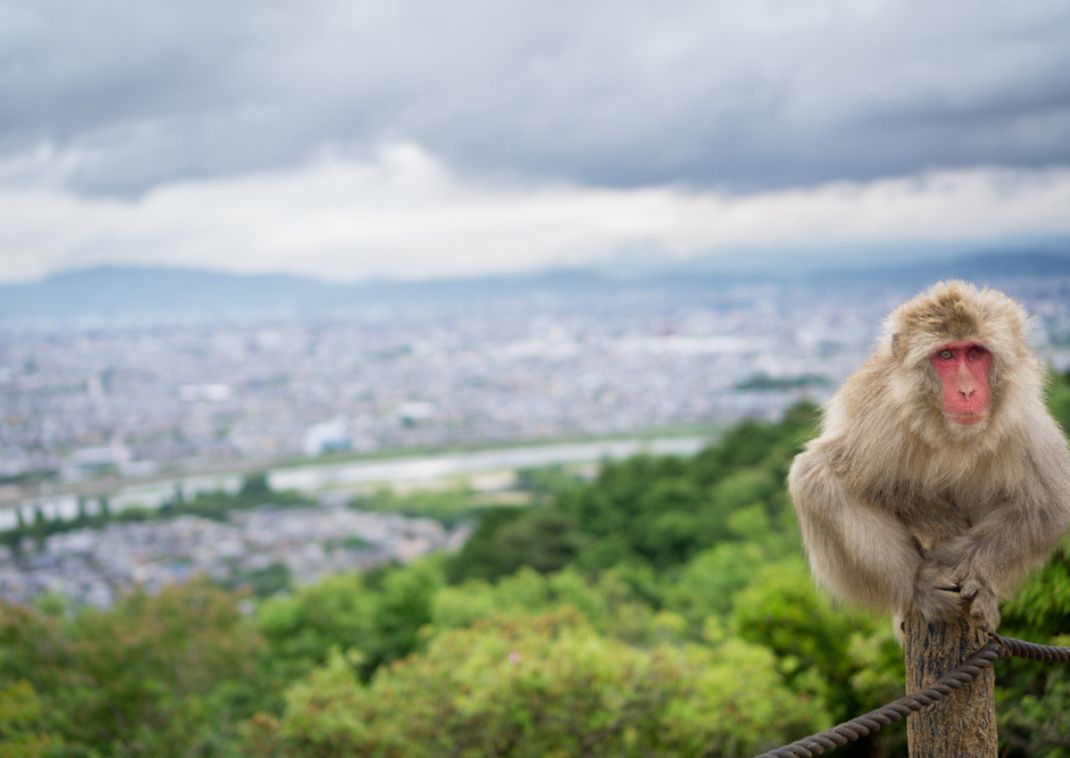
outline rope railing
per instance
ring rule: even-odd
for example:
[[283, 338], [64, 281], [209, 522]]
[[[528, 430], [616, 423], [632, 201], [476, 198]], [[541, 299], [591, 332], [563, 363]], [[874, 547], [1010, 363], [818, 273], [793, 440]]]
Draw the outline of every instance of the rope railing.
[[1051, 663], [1070, 663], [1070, 647], [1051, 646], [1007, 637], [992, 633], [992, 637], [1002, 644], [1004, 651], [1002, 657], [1014, 657]]
[[1051, 663], [1070, 663], [1070, 648], [1038, 644], [991, 633], [990, 640], [956, 667], [927, 687], [899, 698], [888, 704], [828, 729], [763, 754], [757, 758], [811, 758], [875, 733], [888, 724], [904, 719], [912, 713], [926, 709], [944, 700], [955, 690], [969, 683], [1001, 657], [1015, 657]]

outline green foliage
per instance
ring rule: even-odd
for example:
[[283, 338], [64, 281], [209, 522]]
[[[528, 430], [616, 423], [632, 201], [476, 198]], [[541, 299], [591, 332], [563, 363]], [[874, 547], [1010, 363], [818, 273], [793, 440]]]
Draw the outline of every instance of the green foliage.
[[356, 535], [348, 535], [337, 539], [328, 540], [324, 545], [324, 549], [328, 551], [337, 550], [348, 550], [357, 551], [367, 549], [375, 544]]
[[150, 520], [155, 516], [156, 512], [146, 507], [137, 505], [132, 505], [117, 513], [113, 520], [119, 523], [128, 523], [141, 522]]
[[248, 589], [256, 598], [266, 598], [282, 593], [290, 588], [292, 581], [290, 569], [285, 563], [277, 561], [260, 568], [234, 572], [225, 582], [220, 582], [221, 586], [233, 589]]
[[503, 564], [503, 560], [508, 560], [508, 556], [502, 556], [501, 551], [497, 544], [497, 538], [499, 531], [518, 520], [524, 515], [523, 511], [513, 508], [504, 507], [489, 509], [479, 521], [470, 537], [454, 557], [446, 563], [446, 575], [453, 584], [471, 578], [491, 579], [509, 573]]
[[828, 717], [816, 702], [793, 695], [779, 680], [771, 654], [737, 641], [715, 652], [694, 647], [658, 647], [646, 651], [600, 635], [575, 612], [565, 609], [539, 617], [497, 617], [436, 637], [425, 654], [390, 667], [365, 688], [354, 678], [350, 664], [339, 654], [290, 691], [286, 710], [276, 729], [277, 749], [300, 754], [421, 755], [663, 755], [696, 754], [708, 749], [715, 755], [747, 755], [818, 726]]
[[[791, 460], [815, 428], [816, 408], [800, 404], [778, 424], [745, 422], [693, 459], [641, 456], [605, 465], [593, 482], [582, 483], [566, 471], [524, 472], [521, 485], [534, 495], [535, 506], [488, 508], [464, 491], [373, 496], [357, 504], [452, 520], [477, 519], [473, 535], [458, 553], [292, 587], [283, 566], [244, 577], [241, 584], [268, 598], [255, 601], [200, 581], [153, 596], [134, 594], [109, 611], [75, 610], [56, 596], [42, 596], [32, 608], [0, 604], [0, 755], [574, 755], [747, 755], [777, 746], [885, 703], [902, 692], [902, 660], [887, 620], [857, 615], [829, 604], [813, 590], [783, 482]], [[1017, 661], [1000, 665], [998, 696], [1003, 755], [1067, 755], [1070, 670]], [[1070, 541], [1004, 608], [1004, 632], [1041, 641], [1070, 643]], [[168, 511], [214, 515], [265, 501], [266, 478], [253, 476], [234, 494], [176, 495]], [[903, 753], [903, 730], [892, 728], [854, 749], [856, 755]], [[1049, 400], [1064, 424], [1070, 419], [1070, 380], [1058, 376]], [[51, 523], [42, 517], [20, 525], [25, 535], [46, 535]]]
[[[1056, 667], [1017, 659], [1002, 666], [998, 673], [997, 697], [1000, 734], [1007, 747], [1006, 754], [1010, 756], [1070, 756], [1070, 716], [1070, 678], [1066, 666]], [[1043, 569], [1032, 576], [1011, 601], [1004, 604], [1001, 632], [1039, 642], [1058, 645], [1070, 645], [1070, 554], [1070, 537], [1068, 537]]]
[[510, 574], [525, 566], [543, 572], [550, 572], [570, 564], [579, 554], [584, 542], [573, 521], [568, 515], [547, 507], [537, 507], [532, 509], [498, 508], [488, 512], [466, 544], [447, 564], [446, 571], [450, 581], [456, 582], [471, 578], [489, 579]]
[[780, 391], [810, 387], [825, 387], [831, 384], [830, 380], [825, 376], [814, 374], [805, 374], [787, 377], [774, 377], [764, 372], [756, 374], [734, 386], [739, 390], [762, 391]]
[[780, 425], [748, 422], [729, 430], [722, 441], [691, 459], [640, 457], [606, 465], [593, 484], [564, 491], [553, 501], [553, 507], [569, 515], [587, 540], [579, 563], [592, 571], [628, 562], [644, 562], [662, 570], [679, 567], [700, 551], [728, 540], [758, 538], [784, 546], [798, 544], [794, 521], [782, 484], [790, 459], [813, 429], [816, 408], [805, 405], [794, 408]]
[[154, 598], [138, 592], [126, 598], [110, 611], [85, 610], [68, 619], [49, 618], [16, 606], [0, 605], [0, 637], [3, 653], [0, 663], [0, 690], [20, 709], [22, 734], [0, 730], [4, 740], [27, 738], [39, 742], [57, 742], [51, 735], [62, 735], [65, 754], [178, 755], [219, 751], [236, 737], [237, 724], [264, 704], [262, 686], [255, 664], [260, 642], [254, 627], [238, 612], [236, 598], [201, 580], [167, 589]]
[[[1014, 684], [997, 689], [997, 710], [1001, 742], [1004, 746], [1000, 754], [1010, 756], [1042, 756], [1046, 758], [1064, 758], [1070, 754], [1070, 680], [1061, 669], [1030, 664], [1028, 675], [1014, 675]], [[1070, 635], [1060, 640], [1063, 645], [1070, 645]], [[1008, 676], [1000, 671], [1002, 680]], [[1020, 665], [1017, 661], [1012, 666]]]
[[258, 605], [257, 622], [270, 650], [269, 658], [280, 679], [288, 680], [304, 674], [325, 661], [332, 648], [343, 651], [361, 648], [371, 638], [375, 600], [374, 594], [367, 591], [360, 576], [355, 574], [341, 574], [325, 578], [316, 584], [301, 588], [291, 596], [271, 598]]
[[1049, 636], [1067, 632], [1070, 619], [1070, 535], [1061, 544], [1047, 564], [1032, 576], [1013, 598], [1002, 607], [1004, 629], [1017, 629], [1032, 634], [1035, 639], [1037, 635]]
[[1064, 432], [1070, 433], [1070, 371], [1061, 374], [1051, 373], [1048, 387], [1047, 400], [1048, 407], [1055, 419], [1060, 425]]
[[156, 512], [157, 517], [170, 517], [186, 514], [194, 515], [223, 521], [231, 511], [255, 508], [268, 504], [289, 506], [294, 507], [316, 505], [316, 500], [296, 492], [280, 492], [267, 489], [266, 478], [261, 485], [256, 477], [245, 479], [238, 493], [229, 493], [222, 490], [199, 493], [191, 499], [176, 492], [177, 498]]
[[0, 687], [0, 758], [22, 756], [28, 758], [40, 756], [56, 755], [61, 752], [62, 740], [58, 737], [47, 732], [40, 699], [32, 685], [23, 679]]
[[[903, 682], [902, 659], [890, 634], [881, 634], [881, 626], [888, 623], [847, 613], [832, 607], [826, 599], [818, 595], [801, 561], [794, 558], [767, 565], [754, 576], [752, 582], [737, 595], [727, 624], [735, 637], [763, 646], [777, 655], [782, 672], [798, 690], [812, 692], [826, 701], [838, 720], [850, 718], [867, 705], [854, 690], [854, 677], [865, 669], [853, 657], [855, 641], [860, 638], [883, 638], [888, 656], [870, 653], [864, 664], [871, 667], [878, 662], [892, 663], [892, 670], [883, 672], [868, 668], [870, 674], [886, 674], [886, 681]], [[871, 679], [866, 685], [870, 691], [880, 687]]]
[[[1067, 666], [1054, 666], [1015, 660], [1001, 665], [997, 672], [997, 710], [1003, 754], [1014, 757], [1041, 756], [1048, 758], [1070, 755], [1070, 673]], [[1070, 540], [1069, 535], [1048, 563], [1031, 577], [1014, 598], [1003, 604], [1001, 632], [1039, 642], [1070, 646]], [[1070, 431], [1070, 372], [1050, 376], [1047, 406], [1064, 431]]]
[[421, 630], [432, 619], [432, 601], [441, 581], [440, 573], [433, 563], [424, 562], [389, 572], [378, 587], [372, 589], [358, 574], [343, 574], [329, 577], [314, 585], [301, 588], [291, 596], [271, 598], [260, 605], [258, 615], [259, 626], [269, 646], [271, 667], [280, 679], [287, 681], [303, 674], [326, 661], [332, 650], [357, 652], [360, 658], [359, 672], [367, 678], [380, 665], [409, 654], [422, 643]]
[[519, 490], [531, 493], [542, 498], [553, 497], [581, 485], [583, 481], [582, 477], [571, 468], [561, 464], [522, 469], [516, 472], [517, 481], [516, 485]]
[[768, 563], [769, 557], [759, 544], [751, 542], [726, 542], [699, 553], [682, 568], [675, 581], [666, 589], [665, 598], [667, 606], [681, 612], [688, 620], [694, 629], [700, 629], [709, 616], [726, 616], [734, 606], [736, 594], [750, 584], [757, 573]]
[[372, 494], [359, 496], [352, 501], [351, 508], [363, 511], [394, 512], [411, 517], [423, 517], [435, 519], [448, 526], [481, 515], [486, 506], [478, 502], [472, 492], [463, 488], [456, 489], [417, 491], [405, 494], [399, 494], [387, 489], [381, 489]]
[[[638, 644], [647, 644], [667, 637], [682, 638], [686, 622], [677, 614], [658, 615], [637, 585], [651, 578], [632, 576], [628, 570], [610, 570], [591, 580], [574, 570], [566, 570], [550, 575], [541, 575], [533, 570], [525, 568], [492, 584], [481, 580], [469, 580], [457, 586], [443, 588], [435, 595], [430, 632], [433, 636], [444, 630], [466, 626], [497, 613], [535, 614], [568, 607], [579, 611], [594, 628], [613, 637]], [[669, 615], [679, 619], [679, 623], [670, 622]]]
[[[268, 477], [266, 472], [254, 472], [244, 476], [241, 482], [238, 495], [249, 498], [265, 498], [271, 496], [272, 490], [269, 484]], [[183, 498], [180, 492], [176, 492], [175, 500], [180, 502]]]

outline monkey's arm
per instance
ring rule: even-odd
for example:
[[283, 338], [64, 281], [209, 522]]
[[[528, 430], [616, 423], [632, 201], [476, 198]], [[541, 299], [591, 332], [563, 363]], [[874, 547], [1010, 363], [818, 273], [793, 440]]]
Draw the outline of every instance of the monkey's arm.
[[788, 484], [815, 579], [838, 596], [852, 603], [874, 610], [905, 610], [914, 599], [916, 578], [921, 562], [921, 557], [911, 536], [904, 525], [892, 514], [852, 498], [829, 466], [820, 447], [814, 445], [796, 458], [789, 475]]
[[963, 599], [971, 605], [970, 612], [979, 623], [992, 629], [998, 624], [997, 596], [1008, 596], [1029, 573], [1043, 563], [1070, 526], [1070, 456], [1061, 432], [1049, 418], [1033, 427], [1030, 446], [1024, 453], [1030, 474], [1013, 494], [1004, 500], [995, 502], [967, 532], [939, 546], [927, 555], [935, 562], [951, 568], [955, 579], [961, 585]]

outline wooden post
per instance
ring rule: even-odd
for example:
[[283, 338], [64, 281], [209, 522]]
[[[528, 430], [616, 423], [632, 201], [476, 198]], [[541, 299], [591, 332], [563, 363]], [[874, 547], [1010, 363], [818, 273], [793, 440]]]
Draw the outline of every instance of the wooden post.
[[[910, 716], [906, 722], [910, 758], [958, 758], [964, 756], [983, 758], [996, 758], [998, 744], [995, 714], [994, 691], [995, 676], [992, 668], [987, 668], [970, 684], [952, 692], [947, 700]], [[913, 692], [929, 685], [987, 643], [989, 637], [966, 620], [929, 624], [914, 612], [906, 621], [904, 648], [906, 666], [907, 692]]]

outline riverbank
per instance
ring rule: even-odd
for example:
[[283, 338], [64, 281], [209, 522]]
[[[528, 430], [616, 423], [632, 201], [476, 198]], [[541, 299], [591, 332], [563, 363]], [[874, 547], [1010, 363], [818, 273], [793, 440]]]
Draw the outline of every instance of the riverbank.
[[[711, 427], [706, 434], [651, 436], [647, 435], [579, 441], [512, 444], [478, 449], [444, 450], [423, 454], [408, 452], [393, 457], [373, 456], [307, 461], [289, 461], [258, 469], [264, 471], [273, 490], [291, 490], [312, 494], [343, 490], [357, 491], [378, 486], [406, 486], [415, 483], [427, 484], [438, 480], [452, 482], [474, 475], [562, 464], [589, 464], [604, 460], [616, 460], [644, 452], [663, 455], [692, 455], [707, 445], [716, 432]], [[243, 469], [163, 477], [147, 481], [117, 481], [92, 493], [75, 489], [35, 495], [0, 506], [0, 530], [13, 528], [18, 523], [20, 511], [24, 522], [30, 522], [39, 510], [48, 519], [74, 518], [82, 511], [94, 512], [105, 499], [114, 511], [131, 507], [158, 508], [180, 492], [187, 497], [210, 491], [237, 492], [245, 475], [254, 467]]]

